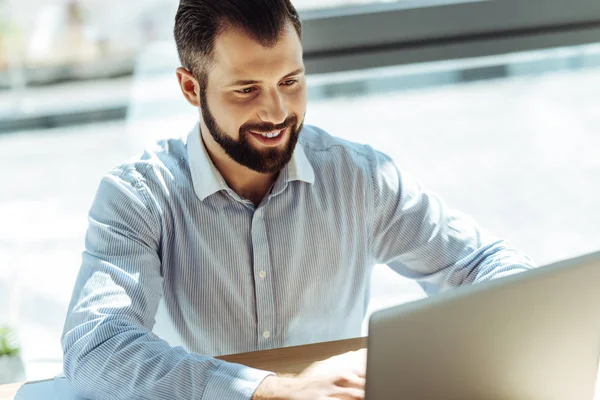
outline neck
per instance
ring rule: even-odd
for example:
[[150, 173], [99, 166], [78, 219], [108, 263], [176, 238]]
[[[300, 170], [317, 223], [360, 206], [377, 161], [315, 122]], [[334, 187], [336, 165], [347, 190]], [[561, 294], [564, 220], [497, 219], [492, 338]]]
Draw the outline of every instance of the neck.
[[201, 138], [213, 163], [223, 177], [228, 186], [240, 196], [251, 201], [256, 206], [258, 206], [267, 193], [278, 176], [278, 173], [271, 173], [265, 174], [257, 172], [237, 163], [231, 159], [215, 141], [211, 136], [201, 133]]

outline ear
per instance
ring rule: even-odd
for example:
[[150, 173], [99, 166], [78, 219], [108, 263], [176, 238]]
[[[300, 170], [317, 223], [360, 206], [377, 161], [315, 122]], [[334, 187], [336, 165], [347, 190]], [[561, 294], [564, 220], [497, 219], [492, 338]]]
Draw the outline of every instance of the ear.
[[176, 73], [179, 85], [182, 92], [185, 98], [192, 106], [199, 107], [200, 105], [199, 99], [200, 89], [198, 82], [191, 72], [186, 69], [182, 67], [176, 68]]

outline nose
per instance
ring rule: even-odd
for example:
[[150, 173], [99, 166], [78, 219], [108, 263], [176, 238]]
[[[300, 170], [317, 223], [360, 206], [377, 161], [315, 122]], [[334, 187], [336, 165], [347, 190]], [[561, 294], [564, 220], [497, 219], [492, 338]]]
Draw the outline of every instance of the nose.
[[286, 119], [288, 115], [287, 108], [284, 103], [284, 100], [281, 94], [278, 90], [273, 90], [267, 93], [264, 93], [263, 100], [258, 116], [263, 122], [267, 122], [276, 125], [283, 123]]

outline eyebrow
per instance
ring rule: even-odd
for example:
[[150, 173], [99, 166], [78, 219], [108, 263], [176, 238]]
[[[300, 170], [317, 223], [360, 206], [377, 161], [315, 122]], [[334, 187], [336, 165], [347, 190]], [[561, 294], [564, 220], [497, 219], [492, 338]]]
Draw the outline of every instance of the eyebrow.
[[[237, 86], [241, 86], [252, 85], [260, 83], [260, 81], [254, 80], [237, 80], [229, 85], [229, 87]], [[299, 68], [289, 73], [280, 79], [285, 79], [293, 76], [301, 74], [305, 72], [305, 68]]]

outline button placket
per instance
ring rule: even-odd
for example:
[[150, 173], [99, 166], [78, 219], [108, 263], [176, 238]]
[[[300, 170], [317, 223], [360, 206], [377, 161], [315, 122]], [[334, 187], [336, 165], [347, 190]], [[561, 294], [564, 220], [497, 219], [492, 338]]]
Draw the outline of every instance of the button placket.
[[274, 301], [273, 290], [269, 278], [271, 269], [271, 265], [263, 207], [259, 207], [255, 212], [252, 221], [253, 268], [255, 280], [255, 292], [257, 316], [257, 325], [258, 349], [264, 349], [271, 348], [272, 337], [275, 328]]

